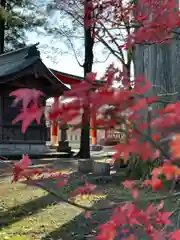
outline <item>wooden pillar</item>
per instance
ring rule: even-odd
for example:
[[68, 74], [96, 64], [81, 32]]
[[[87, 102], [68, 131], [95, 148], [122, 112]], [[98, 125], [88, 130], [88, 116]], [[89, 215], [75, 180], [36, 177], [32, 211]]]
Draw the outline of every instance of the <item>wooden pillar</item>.
[[108, 138], [108, 129], [105, 129], [105, 138]]
[[92, 141], [92, 145], [96, 145], [97, 143], [97, 137], [96, 122], [96, 113], [93, 113], [91, 120], [91, 133]]
[[[51, 130], [51, 145], [54, 146], [58, 146], [59, 138], [59, 130], [58, 123], [57, 121], [53, 121], [52, 123]], [[54, 100], [54, 105], [57, 105], [58, 107], [59, 101], [59, 97], [55, 97]]]

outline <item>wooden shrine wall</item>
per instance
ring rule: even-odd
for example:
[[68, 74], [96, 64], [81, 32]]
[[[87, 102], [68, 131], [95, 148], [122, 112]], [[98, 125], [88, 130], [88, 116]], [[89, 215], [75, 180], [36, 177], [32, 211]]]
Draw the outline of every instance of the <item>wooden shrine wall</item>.
[[21, 102], [15, 107], [11, 107], [14, 98], [10, 97], [6, 94], [0, 96], [0, 142], [3, 143], [41, 143], [41, 144], [46, 142], [47, 129], [46, 128], [45, 123], [45, 119], [42, 119], [40, 126], [39, 124], [38, 124], [34, 121], [28, 128], [25, 134], [21, 133], [21, 129], [22, 123], [21, 121], [13, 125], [12, 122], [16, 117], [19, 114], [21, 106]]

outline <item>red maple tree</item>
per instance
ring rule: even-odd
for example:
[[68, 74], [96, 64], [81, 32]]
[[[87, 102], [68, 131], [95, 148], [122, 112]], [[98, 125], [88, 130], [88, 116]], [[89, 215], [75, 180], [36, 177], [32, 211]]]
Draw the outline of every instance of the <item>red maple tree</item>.
[[[179, 111], [179, 103], [169, 105], [158, 111], [157, 118], [148, 123], [144, 124], [138, 120], [142, 117], [142, 110], [146, 110], [153, 103], [159, 100], [157, 97], [145, 97], [146, 92], [151, 88], [151, 83], [141, 76], [137, 76], [134, 80], [133, 87], [130, 83], [129, 66], [129, 59], [124, 62], [123, 71], [110, 66], [104, 76], [105, 83], [95, 91], [95, 73], [88, 74], [86, 79], [76, 87], [64, 94], [65, 99], [71, 97], [73, 100], [64, 104], [62, 101], [58, 106], [54, 106], [49, 116], [53, 120], [58, 118], [61, 124], [66, 123], [81, 114], [83, 108], [87, 105], [92, 116], [96, 112], [97, 116], [96, 127], [117, 127], [117, 125], [126, 124], [127, 120], [132, 123], [132, 131], [124, 130], [128, 142], [116, 145], [116, 151], [115, 158], [123, 155], [124, 159], [129, 159], [130, 154], [138, 155], [142, 161], [152, 161], [158, 158], [162, 161], [159, 168], [154, 168], [150, 177], [144, 181], [132, 181], [126, 180], [123, 184], [125, 188], [129, 189], [132, 195], [132, 199], [120, 204], [115, 208], [112, 216], [107, 222], [99, 227], [99, 232], [96, 239], [101, 240], [113, 240], [118, 234], [117, 229], [121, 227], [121, 233], [125, 239], [133, 240], [137, 239], [135, 233], [129, 232], [127, 226], [130, 226], [137, 230], [141, 229], [151, 239], [165, 239], [176, 240], [180, 238], [180, 229], [173, 232], [167, 232], [165, 226], [171, 224], [170, 217], [172, 213], [163, 210], [164, 205], [161, 197], [159, 205], [150, 204], [146, 209], [140, 209], [137, 203], [145, 200], [141, 200], [141, 189], [151, 187], [154, 191], [159, 191], [164, 188], [164, 180], [171, 180], [176, 181], [180, 175], [180, 169], [173, 161], [180, 157], [179, 142], [179, 136], [172, 133], [166, 134], [172, 138], [170, 145], [172, 153], [167, 152], [162, 148], [160, 143], [164, 136], [161, 134], [164, 128], [178, 125], [180, 120]], [[90, 20], [96, 23], [96, 30], [93, 36], [94, 38], [98, 37], [101, 31], [105, 31], [113, 43], [116, 43], [120, 52], [124, 48], [127, 52], [131, 51], [132, 55], [136, 44], [153, 44], [164, 43], [171, 40], [174, 30], [180, 26], [179, 12], [176, 0], [151, 0], [129, 1], [129, 2], [113, 0], [91, 1], [89, 0], [87, 5], [86, 14], [92, 14], [95, 9], [98, 14]], [[22, 99], [23, 105], [22, 113], [16, 118], [14, 122], [22, 120], [22, 131], [24, 132], [33, 120], [39, 122], [43, 112], [43, 107], [39, 104], [38, 99], [43, 93], [30, 89], [26, 95], [27, 89], [21, 89], [10, 94], [16, 97], [15, 103]], [[37, 176], [40, 172], [28, 173], [27, 169], [31, 162], [26, 155], [21, 161], [13, 167], [14, 182], [18, 180], [22, 177], [31, 178], [33, 174]], [[128, 33], [125, 37], [125, 43], [118, 42], [119, 33], [118, 29], [112, 36], [107, 27], [115, 27], [119, 28], [123, 25]], [[94, 191], [95, 186], [85, 181], [85, 185], [76, 189], [76, 194], [89, 194]], [[113, 118], [104, 120], [105, 116], [102, 111], [102, 107], [106, 105], [113, 106]], [[67, 176], [55, 176], [62, 178], [57, 187], [64, 186], [68, 181]], [[156, 129], [156, 134], [150, 137], [145, 133], [148, 127]], [[117, 81], [123, 85], [123, 88], [113, 88], [113, 81]], [[71, 204], [75, 204], [68, 200], [64, 200]], [[90, 24], [87, 18], [86, 25]], [[172, 192], [168, 194], [172, 198]], [[90, 211], [87, 216], [91, 217]], [[48, 173], [52, 176], [53, 172]], [[87, 90], [89, 94], [87, 98]]]

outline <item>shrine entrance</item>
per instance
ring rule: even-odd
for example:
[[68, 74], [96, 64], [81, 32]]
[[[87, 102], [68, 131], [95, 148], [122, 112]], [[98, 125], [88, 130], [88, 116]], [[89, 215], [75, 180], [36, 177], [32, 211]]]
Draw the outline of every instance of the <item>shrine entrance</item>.
[[[82, 77], [77, 76], [61, 72], [51, 69], [51, 70], [56, 76], [61, 81], [65, 84], [72, 86], [76, 84], [78, 84], [82, 81], [84, 81], [84, 78]], [[94, 117], [91, 118], [91, 124], [90, 141], [91, 145], [96, 145], [100, 139], [105, 137], [105, 131], [101, 130], [98, 131], [98, 135], [96, 130], [95, 121]], [[68, 128], [64, 130], [67, 131], [66, 136], [66, 141], [69, 141], [70, 143], [78, 146], [80, 142], [80, 137], [81, 131], [82, 130], [78, 129], [75, 131], [73, 130], [72, 132], [72, 128]], [[57, 145], [61, 135], [61, 128], [60, 130], [57, 123], [52, 123], [51, 130], [51, 141], [52, 145]], [[104, 84], [104, 81], [96, 80], [95, 85], [97, 88], [103, 84]], [[58, 99], [54, 97], [54, 101], [58, 101]]]
[[[65, 148], [68, 152], [69, 147], [69, 143], [72, 148], [79, 148], [80, 145], [81, 129], [77, 129], [75, 132], [71, 127], [65, 127], [64, 129], [60, 129], [58, 123], [56, 122], [51, 122], [47, 121], [47, 140], [49, 144], [51, 147], [63, 151]], [[124, 134], [118, 132], [114, 129], [104, 130], [97, 130], [96, 127], [96, 114], [93, 114], [95, 115], [91, 117], [91, 121], [90, 142], [93, 147], [94, 146], [99, 143], [102, 139], [109, 138], [114, 138], [118, 140], [120, 140], [124, 138]], [[79, 83], [84, 80], [82, 77], [77, 76], [68, 74], [61, 72], [56, 71], [51, 69], [51, 71], [55, 74], [58, 79], [69, 87]], [[54, 101], [58, 103], [59, 99], [60, 98], [56, 97], [54, 98], [48, 99], [47, 104], [47, 109], [50, 109]], [[105, 83], [102, 81], [97, 80], [96, 82], [97, 88], [103, 84]], [[79, 119], [78, 122], [80, 121]]]

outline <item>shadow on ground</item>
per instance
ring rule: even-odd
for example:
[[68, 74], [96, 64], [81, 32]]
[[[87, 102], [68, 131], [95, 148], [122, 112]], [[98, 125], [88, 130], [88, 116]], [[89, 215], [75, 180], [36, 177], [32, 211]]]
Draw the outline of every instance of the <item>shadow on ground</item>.
[[[72, 220], [71, 221], [52, 232], [43, 237], [42, 240], [65, 240], [69, 239], [70, 240], [74, 240], [95, 239], [95, 237], [97, 233], [97, 229], [99, 225], [105, 223], [106, 219], [107, 219], [111, 216], [112, 212], [112, 211], [108, 210], [110, 211], [94, 212], [93, 215], [93, 219], [88, 219], [86, 218], [84, 213], [81, 214], [76, 217]], [[102, 203], [97, 204], [102, 206], [103, 201], [99, 201]]]
[[54, 204], [56, 204], [61, 201], [57, 198], [56, 198], [50, 194], [48, 194], [48, 195], [40, 197], [40, 198], [33, 200], [23, 204], [17, 206], [12, 208], [7, 211], [0, 212], [0, 230], [4, 227], [5, 227], [23, 219], [24, 217], [33, 215], [37, 213], [48, 206]]
[[[27, 216], [31, 216], [36, 214], [50, 205], [54, 205], [60, 203], [60, 199], [56, 197], [49, 193], [49, 195], [47, 192], [47, 195], [39, 197], [40, 198], [35, 199], [11, 208], [6, 211], [0, 209], [0, 230], [5, 227], [9, 226], [14, 223], [21, 220]], [[11, 184], [11, 180], [10, 176], [12, 175], [12, 169], [8, 166], [5, 164], [1, 163], [0, 166], [0, 178], [1, 183], [5, 182]], [[70, 170], [70, 165], [69, 161], [64, 161], [64, 163], [59, 163], [59, 161], [53, 161], [53, 163], [49, 161], [45, 160], [44, 162], [47, 163], [43, 166], [49, 166], [49, 162], [50, 162], [55, 170], [59, 172], [60, 171], [66, 171]], [[40, 180], [37, 182], [41, 182], [46, 185], [46, 187], [50, 189], [54, 188], [57, 189], [56, 183], [57, 185], [58, 181], [61, 181], [58, 179], [52, 179], [51, 177], [47, 179]], [[42, 166], [44, 161], [39, 160], [38, 162], [36, 159], [35, 166], [38, 168], [41, 164]], [[37, 181], [32, 181], [30, 185], [34, 186]], [[73, 188], [75, 189], [77, 186]], [[65, 191], [64, 193], [61, 194], [65, 194]]]
[[[58, 229], [57, 229], [43, 237], [42, 240], [72, 240], [95, 239], [98, 230], [98, 226], [104, 223], [109, 219], [112, 214], [114, 210], [115, 209], [109, 208], [108, 210], [102, 211], [97, 211], [92, 214], [93, 218], [89, 219], [85, 217], [85, 212], [83, 212], [67, 223], [63, 225]], [[71, 176], [70, 184], [63, 194], [62, 191], [60, 195], [64, 194], [64, 195], [68, 196], [67, 192], [68, 193], [72, 193], [76, 188], [82, 184], [83, 184], [83, 182], [77, 173], [73, 173]], [[107, 196], [104, 200], [99, 200], [95, 205], [94, 203], [93, 207], [101, 208], [110, 206], [110, 203], [112, 203], [112, 196]], [[51, 181], [53, 180], [43, 180], [40, 182], [47, 186], [46, 187], [50, 189], [55, 189], [57, 192], [57, 188], [54, 188], [56, 181], [57, 180]], [[122, 236], [119, 232], [118, 239], [120, 239], [126, 236]], [[130, 229], [130, 232], [132, 232], [132, 229]], [[145, 240], [145, 238], [142, 239]]]
[[[113, 212], [113, 209], [109, 209], [105, 211], [97, 211], [92, 213], [92, 219], [85, 218], [85, 211], [67, 223], [63, 225], [55, 230], [47, 234], [40, 240], [92, 240], [96, 237], [98, 230], [98, 226], [104, 223], [109, 219]], [[54, 204], [59, 204], [60, 200], [48, 193], [47, 195], [20, 205], [21, 206], [14, 207], [4, 212], [0, 212], [0, 229], [8, 226], [19, 220], [23, 219], [24, 217], [33, 215], [37, 213], [48, 206]], [[62, 189], [61, 187], [58, 191], [57, 184], [60, 179], [48, 179], [38, 180], [40, 183], [45, 185], [47, 189], [50, 189], [55, 191], [66, 198], [70, 192], [71, 193], [83, 182], [78, 174], [74, 172], [70, 174], [70, 183], [67, 188]], [[62, 162], [55, 160], [56, 170], [64, 171], [71, 166], [71, 160], [69, 160]], [[106, 199], [98, 201], [98, 203], [94, 204], [94, 207], [98, 207], [101, 208], [109, 205], [112, 201], [112, 196], [107, 195]], [[176, 225], [175, 224], [175, 228], [180, 228], [180, 215], [178, 211], [177, 214], [173, 217], [173, 221]], [[145, 240], [147, 239], [141, 231], [136, 234], [138, 240]], [[131, 234], [134, 230], [127, 225], [126, 229], [130, 229], [129, 230]], [[122, 234], [118, 232], [118, 240], [123, 238]], [[37, 181], [32, 182], [33, 187]], [[72, 166], [74, 166], [75, 162], [73, 159]], [[36, 163], [42, 164], [42, 160]], [[108, 183], [103, 183], [107, 186]]]
[[[1, 211], [0, 209], [0, 230], [5, 227], [9, 226], [18, 221], [19, 221], [28, 216], [28, 217], [36, 214], [47, 207], [50, 206], [58, 204], [62, 201], [57, 197], [47, 192], [47, 195], [38, 198], [19, 205], [11, 208], [6, 211]], [[28, 184], [29, 187], [37, 187], [36, 183], [39, 183], [47, 187], [45, 188], [50, 190], [55, 191], [60, 195], [66, 198], [69, 193], [69, 192], [73, 192], [77, 187], [81, 181], [75, 181], [74, 173], [72, 173], [68, 175], [70, 179], [73, 178], [73, 181], [70, 180], [71, 184], [68, 185], [68, 188], [62, 188], [57, 186], [57, 184], [63, 180], [62, 178], [54, 178], [50, 177], [39, 180], [33, 180], [29, 183]], [[60, 167], [55, 169], [58, 171], [59, 170], [63, 171], [62, 167]]]
[[[93, 212], [92, 217], [92, 219], [88, 219], [86, 218], [84, 213], [81, 214], [77, 216], [71, 221], [52, 232], [48, 234], [40, 240], [86, 240], [84, 239], [91, 240], [95, 240], [99, 230], [99, 226], [109, 220], [114, 210], [113, 209], [109, 209], [109, 210]], [[149, 240], [149, 238], [141, 229], [140, 231], [128, 225], [127, 224], [124, 228], [118, 229], [117, 230], [117, 236], [113, 239], [116, 240], [127, 239], [132, 234], [134, 234], [138, 240]], [[176, 230], [180, 228], [180, 210], [178, 211], [177, 211], [175, 215], [171, 218], [173, 225], [168, 227], [167, 229], [171, 232]], [[96, 206], [101, 207], [106, 204], [107, 199], [97, 202], [99, 203], [93, 206]], [[124, 234], [120, 231], [124, 229], [125, 229], [126, 234], [125, 232]], [[108, 230], [111, 231], [111, 229]], [[126, 231], [128, 230], [129, 232]], [[105, 239], [107, 238], [102, 238]]]
[[[109, 220], [112, 215], [114, 211], [113, 207], [108, 209], [103, 211], [98, 211], [92, 212], [92, 219], [88, 219], [85, 215], [85, 212], [84, 212], [80, 214], [70, 221], [59, 228], [50, 233], [48, 233], [44, 238], [43, 236], [42, 240], [85, 240], [83, 239], [91, 240], [95, 239], [99, 230], [99, 226]], [[129, 236], [133, 233], [134, 233], [137, 239], [140, 240], [147, 240], [150, 238], [146, 236], [142, 230], [140, 231], [128, 225], [124, 227], [124, 229], [129, 230], [128, 234], [127, 232], [123, 234], [121, 231], [123, 228], [119, 229], [118, 230], [118, 234], [116, 239], [120, 240]], [[111, 194], [107, 194], [106, 198], [102, 200], [99, 201], [93, 205], [93, 207], [98, 208], [108, 207], [114, 201], [118, 201], [118, 199], [114, 199], [114, 198]], [[177, 211], [175, 215], [173, 216], [172, 221], [174, 225], [174, 226], [170, 228], [174, 230], [180, 228], [180, 211]], [[79, 179], [79, 175], [76, 173], [72, 173], [72, 184], [69, 189], [70, 192], [74, 190], [81, 183], [74, 180], [73, 181], [75, 175], [77, 174], [77, 179]], [[114, 184], [110, 183], [103, 183], [107, 186], [108, 184], [115, 187]]]

